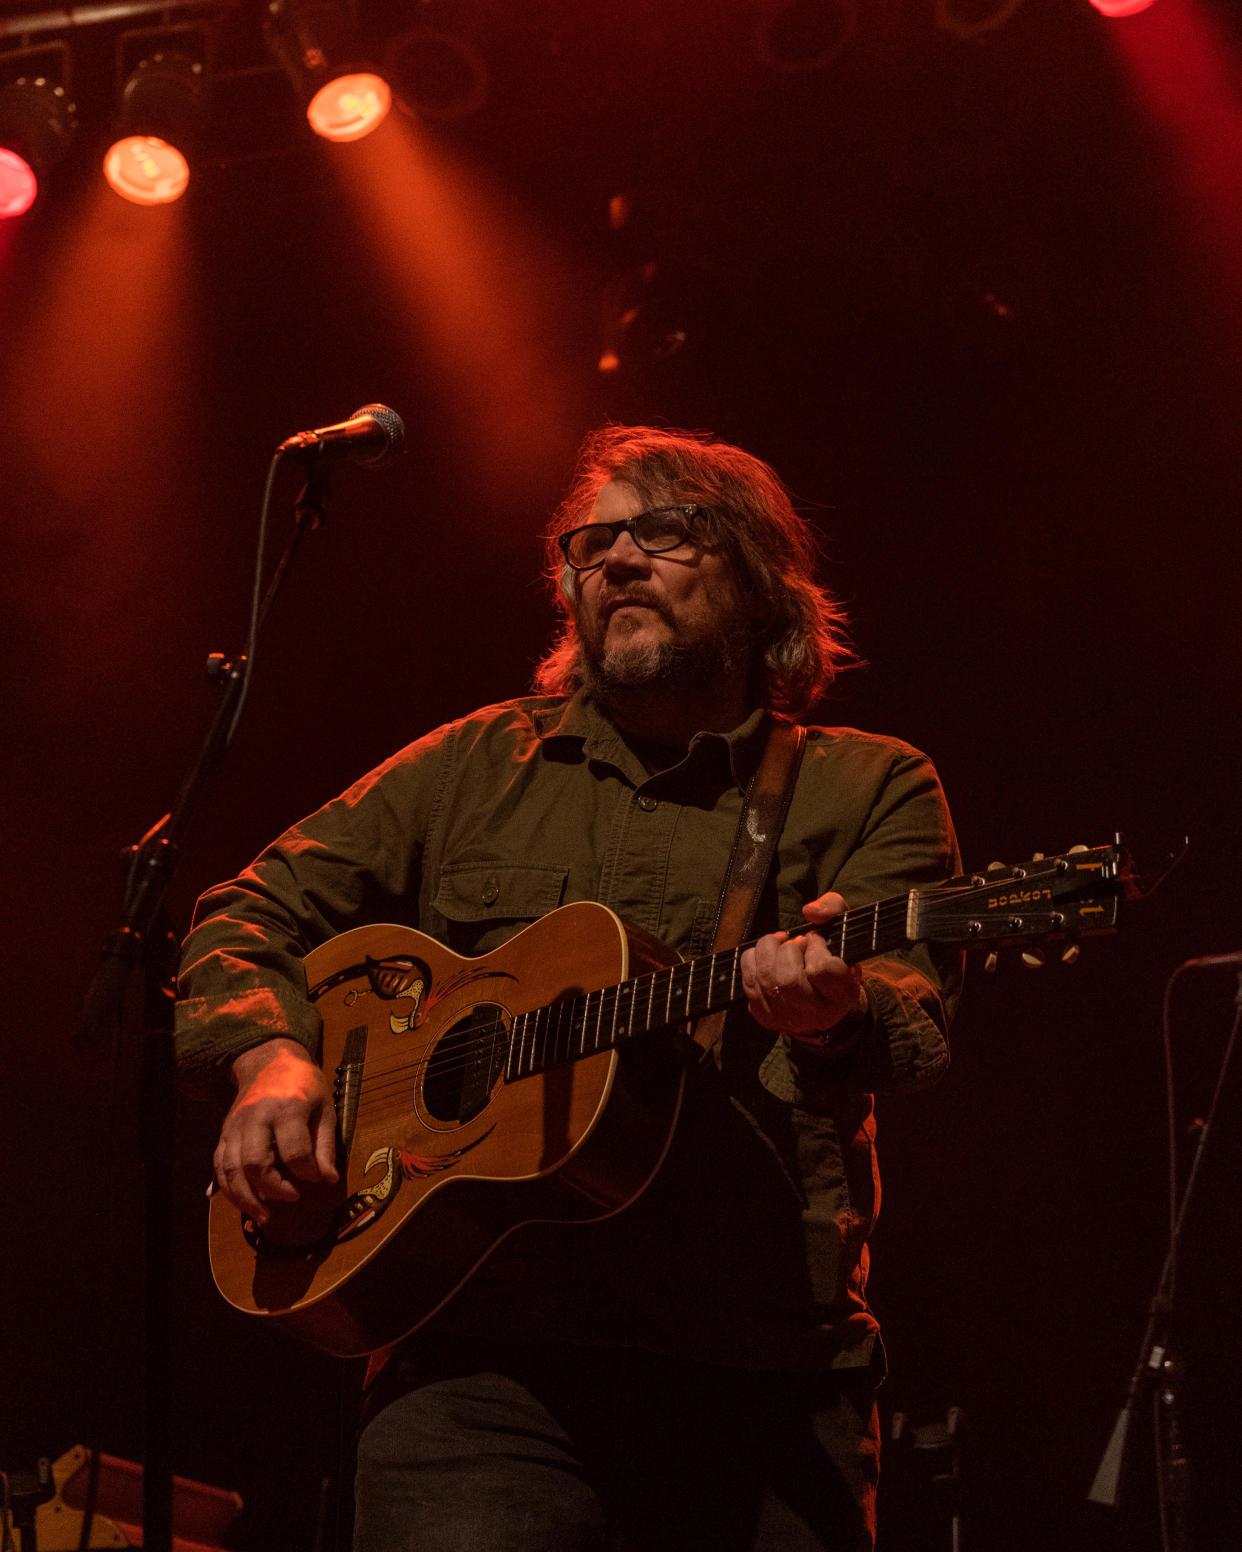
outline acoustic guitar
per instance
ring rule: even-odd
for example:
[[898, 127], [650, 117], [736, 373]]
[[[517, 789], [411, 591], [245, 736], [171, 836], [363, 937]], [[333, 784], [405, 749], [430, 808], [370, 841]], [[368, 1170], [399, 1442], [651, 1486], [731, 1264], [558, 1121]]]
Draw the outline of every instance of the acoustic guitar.
[[[740, 962], [744, 947], [683, 961], [601, 905], [587, 902], [562, 906], [484, 957], [463, 958], [413, 928], [368, 924], [313, 949], [304, 961], [309, 995], [323, 1019], [323, 1068], [331, 1077], [337, 1116], [338, 1184], [307, 1187], [297, 1204], [272, 1204], [272, 1217], [261, 1228], [217, 1194], [210, 1205], [210, 1260], [220, 1293], [237, 1309], [270, 1320], [332, 1354], [355, 1357], [389, 1344], [428, 1320], [510, 1232], [531, 1221], [583, 1222], [610, 1216], [635, 1199], [660, 1167], [677, 1119], [694, 1020], [743, 1000]], [[849, 910], [820, 930], [832, 952], [851, 964], [922, 941], [970, 947], [1062, 943], [1072, 958], [1078, 936], [1114, 928], [1122, 895], [1135, 892], [1124, 851], [1116, 844], [973, 874]]]

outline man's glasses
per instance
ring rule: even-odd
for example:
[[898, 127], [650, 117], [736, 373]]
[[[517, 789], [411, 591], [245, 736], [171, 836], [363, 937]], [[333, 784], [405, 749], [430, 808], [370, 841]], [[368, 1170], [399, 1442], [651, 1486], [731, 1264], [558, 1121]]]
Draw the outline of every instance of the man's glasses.
[[701, 508], [692, 503], [650, 509], [624, 520], [588, 524], [558, 536], [557, 542], [569, 567], [576, 571], [590, 570], [601, 564], [621, 532], [628, 532], [638, 547], [646, 553], [655, 554], [671, 551], [689, 540]]

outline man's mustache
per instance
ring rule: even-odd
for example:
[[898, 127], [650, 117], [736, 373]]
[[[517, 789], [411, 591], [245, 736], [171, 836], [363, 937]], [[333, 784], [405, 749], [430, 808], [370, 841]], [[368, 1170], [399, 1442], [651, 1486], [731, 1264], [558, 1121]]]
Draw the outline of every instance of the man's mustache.
[[656, 592], [642, 585], [631, 585], [614, 589], [600, 595], [598, 610], [601, 619], [607, 619], [616, 608], [628, 604], [640, 605], [651, 609], [667, 620], [671, 619], [667, 601]]

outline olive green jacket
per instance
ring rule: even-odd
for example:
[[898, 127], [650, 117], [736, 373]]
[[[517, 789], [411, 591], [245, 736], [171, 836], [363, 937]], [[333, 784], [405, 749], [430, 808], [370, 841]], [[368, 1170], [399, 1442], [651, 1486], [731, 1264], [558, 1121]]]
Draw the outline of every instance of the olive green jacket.
[[[243, 875], [204, 894], [184, 950], [178, 1048], [187, 1079], [201, 1088], [241, 1051], [275, 1035], [293, 1036], [315, 1053], [320, 1027], [305, 994], [301, 955], [334, 934], [365, 922], [404, 921], [466, 955], [482, 954], [561, 903], [596, 899], [686, 956], [706, 953], [744, 790], [761, 753], [766, 716], [758, 710], [730, 735], [698, 734], [681, 761], [654, 774], [606, 717], [582, 696], [520, 700], [481, 710], [412, 744], [278, 840]], [[512, 1338], [631, 1345], [745, 1367], [811, 1369], [868, 1361], [878, 1327], [866, 1301], [867, 1238], [879, 1204], [872, 1094], [933, 1083], [947, 1066], [946, 1029], [960, 979], [960, 957], [919, 946], [862, 965], [870, 1011], [849, 1056], [830, 1058], [772, 1036], [741, 1011], [732, 1015], [716, 1061], [693, 1071], [675, 1138], [655, 1181], [633, 1205], [607, 1221], [578, 1227], [529, 1226], [510, 1236], [436, 1319], [442, 1329]], [[813, 728], [755, 930], [800, 929], [802, 904], [835, 889], [853, 906], [936, 883], [957, 870], [955, 839], [939, 783], [927, 758], [902, 743], [853, 730]]]

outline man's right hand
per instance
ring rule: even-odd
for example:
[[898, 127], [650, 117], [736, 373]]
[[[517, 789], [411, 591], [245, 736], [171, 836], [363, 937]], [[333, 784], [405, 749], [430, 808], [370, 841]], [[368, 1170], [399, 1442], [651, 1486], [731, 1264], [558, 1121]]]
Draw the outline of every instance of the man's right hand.
[[232, 1065], [239, 1093], [225, 1119], [213, 1159], [216, 1187], [235, 1205], [261, 1225], [269, 1219], [268, 1201], [295, 1202], [300, 1195], [296, 1182], [335, 1182], [339, 1177], [334, 1163], [336, 1119], [331, 1090], [323, 1073], [297, 1041], [279, 1037], [240, 1054]]

